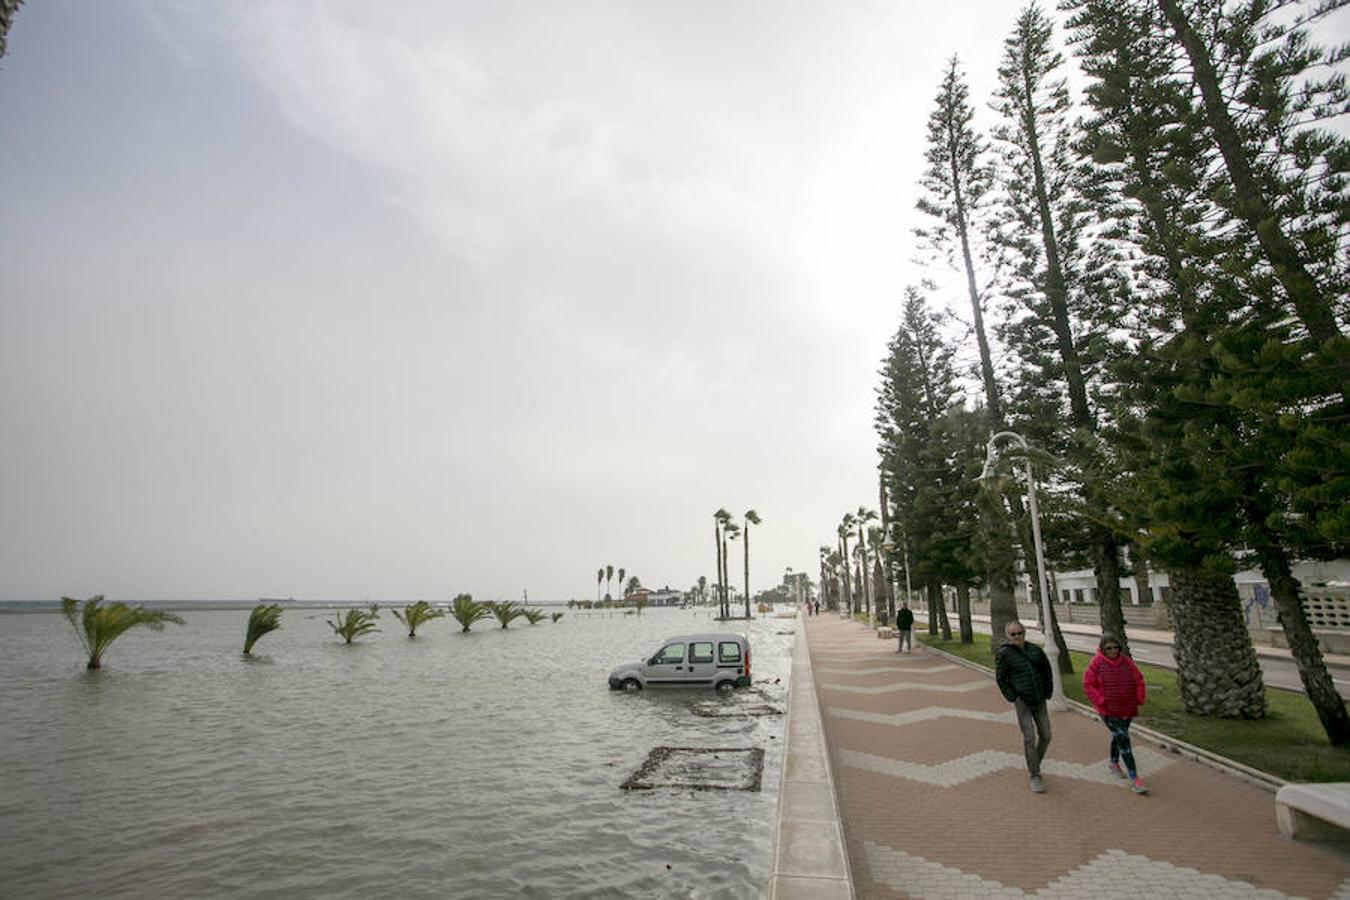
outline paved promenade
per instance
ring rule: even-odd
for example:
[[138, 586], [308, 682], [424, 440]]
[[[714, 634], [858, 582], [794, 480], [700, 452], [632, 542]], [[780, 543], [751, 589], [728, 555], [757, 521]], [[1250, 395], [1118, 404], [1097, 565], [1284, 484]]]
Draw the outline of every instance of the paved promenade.
[[859, 623], [826, 614], [799, 619], [798, 638], [807, 637], [812, 690], [799, 693], [817, 700], [837, 808], [853, 893], [859, 898], [1090, 897], [1329, 898], [1350, 898], [1350, 855], [1288, 840], [1277, 831], [1272, 792], [1135, 740], [1140, 773], [1152, 793], [1138, 797], [1107, 771], [1107, 732], [1101, 724], [1073, 711], [1053, 714], [1053, 740], [1043, 766], [1046, 794], [1030, 793], [1016, 720], [989, 675], [948, 661], [917, 646], [913, 654], [899, 655], [894, 640], [881, 640]]

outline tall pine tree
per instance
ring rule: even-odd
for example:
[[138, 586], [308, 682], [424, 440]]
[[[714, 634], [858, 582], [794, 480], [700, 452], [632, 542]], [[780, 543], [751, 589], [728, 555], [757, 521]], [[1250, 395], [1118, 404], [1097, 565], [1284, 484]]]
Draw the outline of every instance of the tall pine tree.
[[[991, 173], [984, 159], [985, 143], [972, 126], [974, 114], [968, 99], [968, 88], [956, 57], [950, 59], [928, 121], [928, 145], [925, 155], [926, 167], [919, 183], [923, 191], [916, 207], [930, 217], [931, 225], [915, 230], [918, 237], [960, 271], [964, 277], [979, 356], [978, 369], [984, 396], [984, 406], [991, 433], [1005, 429], [1003, 405], [984, 318], [984, 299], [976, 279], [975, 258], [990, 188]], [[1017, 617], [1011, 556], [999, 552], [986, 556], [985, 579], [990, 597], [990, 611], [993, 634], [1001, 634], [1004, 625]], [[1001, 498], [986, 498], [979, 505], [982, 529], [989, 535], [1003, 535], [1008, 529]]]
[[[993, 240], [1004, 248], [1011, 264], [1006, 269], [1011, 306], [999, 330], [1004, 343], [1019, 357], [1016, 410], [1025, 420], [1018, 425], [1033, 441], [1071, 463], [1069, 471], [1101, 471], [1104, 459], [1092, 434], [1097, 429], [1097, 412], [1089, 397], [1089, 383], [1100, 376], [1100, 364], [1109, 329], [1100, 327], [1101, 311], [1117, 286], [1110, 244], [1093, 240], [1094, 218], [1083, 192], [1063, 59], [1052, 43], [1053, 24], [1035, 2], [1023, 9], [1005, 43], [994, 107], [1002, 116], [994, 135], [1002, 150], [998, 180], [1006, 212], [992, 229]], [[1116, 634], [1129, 652], [1119, 584], [1121, 576], [1115, 514], [1091, 488], [1091, 479], [1079, 479], [1083, 502], [1095, 511], [1089, 531], [1103, 633]]]

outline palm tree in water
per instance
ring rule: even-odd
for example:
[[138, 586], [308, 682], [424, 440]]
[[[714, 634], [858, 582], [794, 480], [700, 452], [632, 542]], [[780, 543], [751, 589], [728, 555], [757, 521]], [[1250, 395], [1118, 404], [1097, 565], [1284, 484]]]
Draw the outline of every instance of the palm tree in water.
[[276, 604], [258, 604], [252, 610], [246, 627], [246, 637], [243, 654], [249, 657], [254, 644], [264, 635], [280, 628], [281, 605]]
[[492, 612], [489, 604], [476, 603], [470, 594], [463, 593], [456, 596], [453, 601], [450, 612], [451, 616], [459, 622], [462, 633], [468, 633], [474, 623], [491, 616]]
[[420, 600], [408, 606], [403, 611], [393, 610], [393, 616], [409, 629], [408, 637], [415, 638], [417, 628], [423, 624], [446, 615], [445, 611], [432, 607], [426, 600]]
[[78, 635], [88, 654], [87, 669], [94, 670], [101, 669], [103, 656], [115, 639], [132, 628], [143, 627], [158, 631], [163, 630], [165, 623], [184, 624], [182, 618], [167, 611], [146, 609], [142, 606], [131, 607], [121, 601], [103, 605], [103, 595], [96, 595], [83, 602], [67, 597], [62, 597], [62, 612]]
[[327, 622], [336, 635], [344, 639], [344, 643], [350, 645], [357, 637], [380, 630], [377, 624], [378, 618], [378, 605], [373, 605], [367, 609], [348, 609], [345, 614], [335, 614], [334, 619]]

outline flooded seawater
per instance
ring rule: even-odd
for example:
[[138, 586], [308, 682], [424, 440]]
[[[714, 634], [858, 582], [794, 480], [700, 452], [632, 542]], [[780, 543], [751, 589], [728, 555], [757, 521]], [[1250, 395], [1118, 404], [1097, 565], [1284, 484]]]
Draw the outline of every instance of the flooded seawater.
[[[698, 631], [738, 631], [750, 636], [755, 695], [742, 691], [722, 702], [785, 705], [795, 619], [712, 623], [708, 611], [648, 609], [640, 615], [568, 612], [559, 623], [481, 622], [466, 636], [450, 618], [429, 623], [410, 641], [385, 609], [379, 632], [344, 647], [324, 623], [331, 613], [292, 609], [246, 660], [241, 656], [247, 610], [183, 612], [187, 625], [128, 632], [111, 647], [101, 672], [87, 673], [77, 638], [60, 614], [0, 614], [0, 897], [456, 898], [744, 898], [761, 896], [767, 883], [784, 732], [783, 716], [698, 717], [689, 704], [716, 698], [711, 690], [611, 692], [605, 678], [611, 667], [654, 651], [667, 636]], [[758, 748], [765, 750], [761, 792], [619, 789], [656, 746]]]

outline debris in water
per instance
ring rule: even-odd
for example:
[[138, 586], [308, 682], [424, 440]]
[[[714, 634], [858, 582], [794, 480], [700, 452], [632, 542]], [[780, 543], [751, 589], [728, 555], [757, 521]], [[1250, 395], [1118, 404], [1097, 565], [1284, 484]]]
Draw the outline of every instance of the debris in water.
[[757, 792], [761, 789], [764, 752], [762, 748], [715, 748], [655, 747], [646, 760], [620, 787], [625, 790], [643, 790], [666, 787], [700, 790], [733, 790]]

